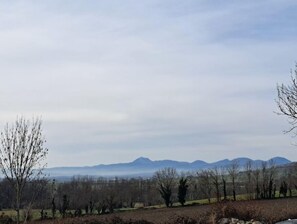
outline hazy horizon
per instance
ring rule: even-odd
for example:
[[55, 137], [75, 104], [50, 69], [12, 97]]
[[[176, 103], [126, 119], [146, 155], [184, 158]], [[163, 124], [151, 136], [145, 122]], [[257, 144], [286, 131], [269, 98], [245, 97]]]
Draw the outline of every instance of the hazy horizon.
[[0, 6], [0, 39], [0, 66], [1, 70], [0, 95], [0, 127], [2, 131], [5, 122], [13, 122], [20, 114], [29, 119], [33, 116], [42, 116], [44, 133], [47, 141], [46, 146], [49, 150], [47, 161], [49, 167], [106, 164], [131, 161], [141, 156], [156, 160], [168, 159], [182, 161], [204, 160], [208, 162], [241, 157], [266, 160], [277, 155], [293, 161], [297, 161], [297, 148], [291, 134], [284, 135], [283, 131], [289, 128], [286, 119], [273, 113], [278, 110], [275, 102], [277, 83], [289, 83], [291, 70], [295, 67], [297, 47], [296, 43], [297, 33], [297, 2], [292, 0], [236, 1], [213, 2], [209, 1], [169, 1], [165, 0], [135, 1], [131, 0], [123, 1], [106, 0], [100, 1], [70, 1], [46, 0], [42, 1], [2, 2]]
[[[189, 161], [179, 160], [162, 159], [158, 160], [153, 160], [147, 157], [138, 157], [129, 161], [124, 161], [112, 163], [108, 163], [92, 164], [81, 164], [77, 166], [60, 166], [46, 167], [46, 169], [49, 168], [49, 169], [53, 168], [57, 168], [80, 167], [90, 167], [104, 165], [110, 165], [123, 164], [135, 162], [137, 160], [142, 158], [151, 160], [152, 162], [169, 161], [181, 162], [192, 163], [198, 161], [202, 161], [210, 164], [213, 163], [222, 161], [227, 160], [231, 161], [235, 159], [250, 159], [254, 161], [259, 160], [264, 161], [268, 161], [272, 159], [277, 158], [275, 157], [273, 157], [261, 160], [262, 159], [254, 159], [246, 157], [242, 157], [230, 158], [232, 159], [225, 158], [218, 160], [210, 161], [202, 160], [198, 159]], [[283, 158], [288, 160], [292, 162], [296, 162], [297, 161], [292, 161], [287, 158], [283, 157], [278, 157], [279, 158]]]

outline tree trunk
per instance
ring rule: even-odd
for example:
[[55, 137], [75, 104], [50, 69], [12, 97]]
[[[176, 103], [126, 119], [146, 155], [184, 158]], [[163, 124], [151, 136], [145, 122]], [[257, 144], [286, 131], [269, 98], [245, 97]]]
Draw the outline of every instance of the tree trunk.
[[273, 182], [271, 179], [269, 182], [269, 187], [268, 191], [269, 189], [268, 194], [268, 198], [271, 199], [272, 197], [273, 183]]
[[20, 190], [18, 185], [17, 183], [16, 190], [16, 205], [17, 219], [17, 224], [21, 223], [20, 222]]
[[232, 181], [233, 189], [233, 200], [236, 201], [236, 196], [235, 185], [235, 181], [234, 177]]
[[227, 200], [227, 194], [226, 185], [226, 181], [227, 180], [223, 179], [223, 188], [224, 200]]
[[260, 192], [259, 179], [258, 174], [256, 177], [256, 190], [255, 188], [256, 192], [256, 199], [259, 199], [260, 197]]
[[236, 201], [236, 193], [234, 189], [233, 190], [233, 200]]
[[220, 194], [219, 187], [220, 186], [216, 185], [216, 192], [217, 202], [221, 201], [220, 200]]

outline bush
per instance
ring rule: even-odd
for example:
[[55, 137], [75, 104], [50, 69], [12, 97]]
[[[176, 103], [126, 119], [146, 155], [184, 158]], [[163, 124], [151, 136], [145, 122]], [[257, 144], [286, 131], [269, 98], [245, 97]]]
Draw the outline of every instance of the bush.
[[13, 223], [12, 217], [11, 219], [10, 217], [6, 215], [2, 212], [2, 214], [0, 216], [0, 224], [9, 224]]
[[215, 204], [212, 210], [213, 216], [215, 213], [216, 218], [216, 222], [218, 219], [225, 218], [236, 218], [238, 219], [247, 221], [252, 219], [256, 220], [260, 220], [264, 217], [263, 216], [261, 208], [258, 207], [253, 204], [245, 203], [239, 203], [227, 202], [223, 203]]

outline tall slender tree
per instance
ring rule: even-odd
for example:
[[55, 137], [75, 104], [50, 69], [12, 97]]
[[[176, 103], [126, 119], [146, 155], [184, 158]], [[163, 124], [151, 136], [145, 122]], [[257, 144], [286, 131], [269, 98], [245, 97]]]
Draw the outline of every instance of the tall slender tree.
[[236, 181], [238, 176], [239, 170], [239, 165], [237, 161], [235, 159], [227, 169], [232, 181], [232, 190], [233, 200], [236, 201], [236, 183], [237, 185]]
[[185, 177], [181, 177], [179, 181], [178, 194], [178, 200], [182, 206], [184, 206], [188, 188], [188, 183], [187, 185], [188, 179]]
[[219, 170], [218, 166], [217, 168], [216, 166], [215, 168], [209, 171], [210, 175], [210, 177], [214, 186], [216, 192], [216, 196], [217, 202], [221, 201], [220, 185], [221, 185], [220, 177], [221, 177]]
[[253, 189], [252, 190], [253, 186], [252, 176], [253, 172], [252, 165], [252, 160], [248, 160], [245, 165], [245, 181], [246, 179], [245, 183], [245, 187], [247, 195], [247, 199], [249, 199], [249, 200], [253, 199], [253, 193], [252, 195]]

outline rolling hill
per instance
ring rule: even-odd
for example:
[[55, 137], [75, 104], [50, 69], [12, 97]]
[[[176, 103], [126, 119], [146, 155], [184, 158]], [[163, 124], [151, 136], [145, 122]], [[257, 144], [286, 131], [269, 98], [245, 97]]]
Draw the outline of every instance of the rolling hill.
[[[103, 164], [93, 166], [75, 167], [59, 167], [49, 168], [45, 169], [45, 173], [52, 177], [61, 178], [65, 178], [75, 176], [81, 176], [112, 177], [118, 176], [119, 177], [149, 177], [153, 175], [157, 170], [167, 167], [171, 167], [176, 169], [180, 172], [194, 171], [202, 169], [209, 169], [217, 167], [229, 167], [235, 160], [242, 168], [250, 160], [254, 166], [259, 166], [265, 161], [259, 160], [254, 160], [247, 158], [237, 158], [232, 160], [226, 159], [211, 163], [199, 160], [192, 162], [183, 162], [171, 160], [161, 160], [153, 161], [148, 158], [141, 157], [131, 162], [126, 163], [108, 164], [109, 165]], [[285, 158], [279, 157], [275, 157], [269, 160], [274, 160], [275, 165], [279, 166], [291, 163], [291, 161]]]

